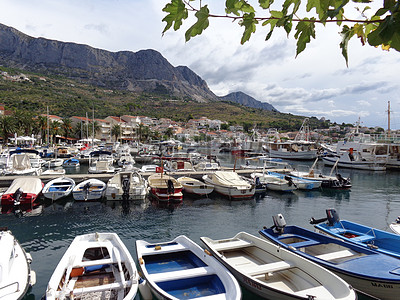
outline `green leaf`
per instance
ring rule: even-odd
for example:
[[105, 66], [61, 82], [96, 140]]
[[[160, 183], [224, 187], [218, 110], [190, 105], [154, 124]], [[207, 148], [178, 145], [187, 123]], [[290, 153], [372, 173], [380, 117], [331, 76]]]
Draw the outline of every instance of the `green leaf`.
[[253, 7], [244, 0], [226, 0], [225, 6], [225, 10], [227, 14], [231, 14], [230, 13], [240, 16], [240, 12], [247, 13], [254, 13], [255, 11]]
[[[296, 32], [294, 37], [298, 40], [297, 43], [296, 56], [302, 52], [306, 47], [306, 45], [311, 41], [311, 37], [315, 38], [315, 23], [312, 21], [315, 21], [315, 17], [310, 19], [305, 18], [304, 21], [300, 21], [297, 25], [296, 28]], [[313, 22], [311, 22], [307, 21], [309, 20]]]
[[163, 34], [168, 30], [170, 29], [173, 24], [174, 24], [174, 29], [175, 31], [179, 29], [182, 24], [182, 20], [187, 18], [188, 16], [188, 12], [182, 0], [171, 0], [171, 2], [165, 5], [165, 6], [162, 11], [169, 13], [168, 15], [164, 17], [162, 21], [167, 23], [162, 33]]
[[359, 3], [370, 3], [374, 1], [370, 0], [352, 0], [352, 2]]
[[273, 4], [274, 0], [259, 0], [259, 4], [261, 8], [266, 9], [267, 9]]
[[255, 18], [255, 14], [253, 13], [251, 13], [247, 14], [247, 13], [243, 15], [243, 19], [239, 22], [240, 26], [244, 26], [245, 28], [244, 32], [241, 39], [241, 44], [243, 44], [250, 39], [252, 32], [253, 34], [256, 30], [256, 24], [258, 24], [258, 22]]
[[208, 21], [209, 14], [209, 10], [206, 4], [205, 6], [201, 7], [199, 11], [197, 11], [195, 15], [197, 18], [197, 22], [194, 24], [186, 31], [185, 36], [186, 41], [189, 41], [191, 37], [193, 37], [197, 35], [200, 35], [203, 31], [205, 29], [209, 26], [209, 19]]
[[344, 25], [341, 33], [342, 39], [341, 44], [340, 42], [340, 47], [342, 50], [342, 54], [345, 59], [347, 68], [348, 66], [348, 43], [351, 38], [354, 34], [353, 30], [346, 25]]

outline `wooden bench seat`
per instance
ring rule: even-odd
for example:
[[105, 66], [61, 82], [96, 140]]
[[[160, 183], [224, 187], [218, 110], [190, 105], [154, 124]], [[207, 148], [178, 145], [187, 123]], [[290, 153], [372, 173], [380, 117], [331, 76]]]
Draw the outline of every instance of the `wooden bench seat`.
[[250, 266], [239, 268], [238, 269], [242, 272], [247, 274], [251, 276], [261, 275], [262, 274], [285, 270], [290, 268], [295, 267], [295, 264], [291, 262], [281, 261], [277, 261], [279, 262], [274, 262], [260, 265]]
[[252, 243], [244, 240], [238, 239], [239, 240], [234, 240], [225, 242], [221, 242], [212, 246], [216, 251], [222, 251], [238, 249], [245, 247], [248, 247], [253, 245]]
[[322, 254], [315, 256], [315, 257], [320, 259], [329, 261], [331, 260], [348, 257], [353, 256], [354, 254], [352, 251], [348, 250], [343, 250], [339, 251], [329, 253], [323, 254]]

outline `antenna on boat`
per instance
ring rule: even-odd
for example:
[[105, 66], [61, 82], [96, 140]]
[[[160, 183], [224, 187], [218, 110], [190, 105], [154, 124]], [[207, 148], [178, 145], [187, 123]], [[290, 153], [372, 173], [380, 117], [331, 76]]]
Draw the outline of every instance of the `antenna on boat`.
[[388, 124], [387, 137], [390, 138], [390, 131], [391, 133], [390, 126], [390, 111], [391, 113], [390, 108], [390, 101], [388, 101], [388, 111], [387, 109], [388, 117]]

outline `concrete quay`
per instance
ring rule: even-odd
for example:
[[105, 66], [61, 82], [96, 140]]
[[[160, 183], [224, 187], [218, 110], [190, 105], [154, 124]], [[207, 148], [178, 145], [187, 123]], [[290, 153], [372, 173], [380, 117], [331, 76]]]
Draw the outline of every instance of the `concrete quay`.
[[[67, 174], [63, 175], [72, 179], [77, 183], [81, 182], [88, 179], [95, 178], [100, 180], [106, 182], [115, 174]], [[187, 176], [192, 177], [197, 179], [201, 179], [203, 175], [212, 173], [215, 171], [181, 171], [177, 172], [168, 172], [165, 173], [176, 178], [183, 176]], [[0, 176], [0, 187], [9, 187], [14, 179], [18, 176]], [[258, 172], [263, 172], [259, 169], [239, 169], [235, 170], [238, 174], [249, 177], [251, 173]], [[26, 177], [30, 177], [39, 178], [45, 183], [56, 177], [63, 176], [61, 175], [41, 175], [39, 176], [23, 176]], [[147, 179], [151, 175], [155, 172], [144, 172], [146, 173], [141, 173], [143, 177]], [[226, 171], [233, 170], [232, 168], [222, 168]], [[278, 172], [280, 171], [275, 169], [272, 171]]]

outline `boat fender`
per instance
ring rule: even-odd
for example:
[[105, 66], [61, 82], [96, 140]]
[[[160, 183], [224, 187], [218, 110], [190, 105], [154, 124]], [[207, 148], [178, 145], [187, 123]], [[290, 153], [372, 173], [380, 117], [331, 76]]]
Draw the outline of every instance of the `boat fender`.
[[149, 300], [153, 299], [151, 291], [148, 285], [147, 284], [146, 280], [142, 278], [140, 278], [139, 281], [139, 291], [142, 299], [145, 300]]
[[157, 250], [161, 250], [161, 246], [160, 245], [156, 245], [154, 249]]
[[140, 257], [139, 262], [141, 265], [144, 264], [144, 261], [142, 257]]
[[379, 248], [379, 247], [373, 244], [367, 244], [367, 245], [370, 249], [374, 249], [375, 250]]
[[204, 249], [204, 251], [207, 255], [212, 256], [212, 254], [208, 249]]

